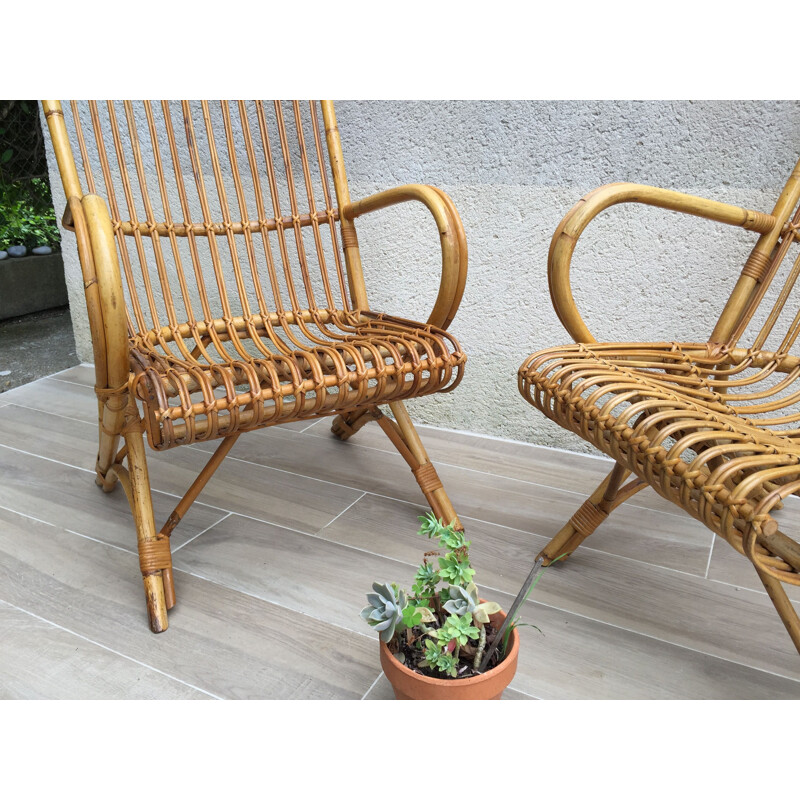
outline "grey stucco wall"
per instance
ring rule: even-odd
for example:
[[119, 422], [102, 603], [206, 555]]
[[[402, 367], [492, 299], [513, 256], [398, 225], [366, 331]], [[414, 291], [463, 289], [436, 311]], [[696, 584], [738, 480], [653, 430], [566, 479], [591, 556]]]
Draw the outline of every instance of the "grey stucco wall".
[[[769, 212], [800, 153], [800, 102], [603, 102], [599, 101], [341, 102], [336, 107], [353, 199], [405, 182], [437, 185], [451, 195], [464, 222], [469, 248], [470, 272], [462, 305], [452, 327], [469, 357], [465, 378], [454, 393], [413, 401], [413, 417], [428, 424], [589, 452], [591, 448], [544, 418], [520, 398], [516, 386], [516, 370], [532, 351], [570, 340], [553, 312], [547, 291], [546, 260], [551, 235], [564, 214], [585, 192], [610, 181], [631, 181], [666, 187]], [[626, 206], [605, 211], [584, 233], [573, 263], [573, 289], [587, 324], [599, 340], [705, 340], [753, 242], [752, 233], [651, 208]], [[425, 319], [437, 291], [440, 254], [434, 225], [424, 207], [407, 204], [360, 219], [359, 236], [372, 308]], [[63, 250], [78, 352], [84, 361], [92, 358], [79, 265], [72, 235], [64, 233]], [[50, 152], [51, 180], [58, 212], [64, 205], [55, 163]]]

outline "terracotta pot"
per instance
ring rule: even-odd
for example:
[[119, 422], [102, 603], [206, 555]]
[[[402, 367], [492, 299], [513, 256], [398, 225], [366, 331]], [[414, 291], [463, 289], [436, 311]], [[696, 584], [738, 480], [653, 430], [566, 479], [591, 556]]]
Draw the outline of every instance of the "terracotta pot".
[[[518, 632], [514, 628], [509, 639], [510, 649], [503, 661], [497, 666], [481, 675], [462, 679], [442, 679], [425, 676], [415, 672], [399, 662], [389, 650], [386, 644], [380, 640], [380, 660], [384, 673], [392, 685], [397, 700], [498, 700], [515, 675], [518, 660], [519, 644]], [[490, 616], [493, 625], [498, 628], [506, 617], [502, 611]]]

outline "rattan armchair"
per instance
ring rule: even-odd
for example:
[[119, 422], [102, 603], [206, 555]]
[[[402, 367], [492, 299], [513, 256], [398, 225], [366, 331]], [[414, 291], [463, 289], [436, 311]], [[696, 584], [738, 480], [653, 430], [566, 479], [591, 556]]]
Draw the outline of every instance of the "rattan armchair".
[[[800, 493], [800, 357], [790, 354], [800, 331], [800, 314], [792, 294], [800, 269], [796, 243], [800, 238], [800, 166], [799, 161], [770, 215], [653, 187], [624, 183], [602, 186], [579, 201], [562, 220], [552, 239], [548, 261], [550, 294], [557, 314], [576, 344], [542, 350], [527, 358], [519, 370], [519, 388], [524, 398], [561, 426], [577, 434], [616, 461], [614, 469], [540, 554], [546, 563], [572, 553], [619, 505], [648, 485], [699, 520], [752, 562], [799, 652], [800, 622], [782, 584], [800, 585], [800, 545], [782, 531], [773, 513], [789, 495]], [[580, 235], [595, 216], [616, 203], [643, 203], [749, 229], [760, 235], [707, 342], [597, 343], [579, 314], [570, 287], [570, 262]]]
[[[466, 355], [447, 329], [460, 303], [466, 278], [467, 250], [462, 224], [452, 201], [441, 190], [421, 185], [404, 186], [351, 202], [333, 103], [165, 102], [72, 103], [64, 110], [58, 101], [42, 101], [67, 201], [63, 224], [76, 235], [93, 344], [100, 426], [96, 481], [107, 492], [121, 482], [133, 510], [151, 630], [167, 629], [167, 611], [175, 602], [169, 536], [242, 433], [287, 422], [333, 416], [333, 432], [344, 440], [375, 419], [403, 455], [436, 516], [461, 525], [402, 401], [453, 389], [461, 379]], [[427, 323], [415, 322], [370, 310], [354, 221], [362, 215], [411, 200], [423, 203], [435, 218], [443, 253], [439, 292]], [[215, 438], [222, 442], [160, 530], [154, 520], [143, 435], [156, 451]], [[393, 420], [378, 409], [388, 403]]]

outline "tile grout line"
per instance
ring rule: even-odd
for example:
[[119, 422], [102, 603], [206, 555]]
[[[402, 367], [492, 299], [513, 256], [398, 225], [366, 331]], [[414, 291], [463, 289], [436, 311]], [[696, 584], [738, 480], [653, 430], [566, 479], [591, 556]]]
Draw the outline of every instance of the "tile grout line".
[[0, 599], [1, 602], [25, 614], [92, 644], [140, 666], [152, 671], [217, 700], [225, 699], [179, 678], [118, 651], [114, 649], [41, 616], [7, 601]]
[[0, 448], [3, 448], [35, 458], [38, 458], [87, 473], [94, 474], [95, 471], [90, 469], [65, 462], [42, 455], [23, 450], [0, 442]]
[[[56, 528], [60, 527], [54, 523], [53, 523], [37, 518], [25, 513], [0, 504], [0, 509], [4, 510], [30, 520]], [[59, 528], [62, 530], [64, 528]]]
[[365, 693], [360, 699], [360, 700], [364, 701], [377, 684], [384, 673], [381, 671], [370, 686]]
[[705, 571], [704, 578], [707, 579], [709, 574], [716, 538], [716, 534], [712, 533], [712, 537], [710, 546], [708, 559]]
[[16, 402], [13, 399], [5, 404], [11, 406], [23, 409], [50, 415], [73, 422], [77, 422], [95, 427], [97, 426], [97, 422], [90, 422], [86, 420], [75, 417], [68, 416], [51, 411], [46, 411], [29, 406]]
[[332, 524], [344, 514], [348, 511], [365, 496], [366, 496], [367, 492], [362, 492], [361, 496], [355, 500], [321, 528], [320, 532]]
[[192, 542], [200, 536], [209, 531], [217, 525], [232, 516], [234, 513], [229, 511], [226, 515], [217, 520], [207, 527], [177, 547], [172, 550], [172, 554], [176, 553], [187, 545]]

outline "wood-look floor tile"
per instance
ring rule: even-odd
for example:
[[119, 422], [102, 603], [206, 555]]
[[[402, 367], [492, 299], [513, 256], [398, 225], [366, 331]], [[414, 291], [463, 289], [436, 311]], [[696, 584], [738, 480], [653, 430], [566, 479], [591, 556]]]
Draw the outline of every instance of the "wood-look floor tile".
[[375, 680], [377, 657], [373, 640], [318, 621], [313, 618], [184, 573], [176, 573], [178, 604], [170, 613], [170, 628], [160, 635], [152, 634], [147, 627], [142, 586], [136, 556], [0, 509], [0, 599], [211, 694], [224, 698], [322, 699], [362, 697]]
[[[800, 658], [766, 595], [716, 583], [698, 577], [640, 563], [583, 547], [566, 562], [545, 570], [531, 599], [551, 607], [684, 648], [793, 678], [800, 678]], [[415, 534], [417, 509], [392, 501], [367, 495], [322, 531], [320, 536], [352, 546], [358, 546], [403, 562], [418, 564], [423, 541]], [[513, 599], [523, 582], [540, 547], [546, 542], [542, 537], [474, 520], [465, 520], [474, 565], [479, 583], [490, 591], [503, 591]]]
[[[347, 530], [347, 547], [336, 546], [317, 537], [305, 536], [251, 520], [229, 517], [176, 553], [176, 567], [357, 632], [364, 623], [358, 615], [372, 580], [410, 585], [416, 565], [411, 559], [394, 559], [413, 544], [415, 560], [419, 562], [424, 541], [399, 529], [409, 507], [396, 516], [385, 504], [374, 522], [359, 528], [364, 519], [358, 506], [380, 500], [367, 496], [323, 531], [320, 537], [335, 536], [335, 531]], [[529, 601], [522, 619], [540, 626], [545, 636], [520, 629], [529, 641], [511, 688], [539, 697], [556, 698], [622, 697], [657, 698], [741, 697], [800, 697], [800, 683], [627, 630], [562, 609]], [[514, 571], [510, 564], [498, 565], [509, 542], [497, 544], [497, 529], [490, 544], [473, 543], [474, 564], [482, 579], [518, 573], [514, 584], [507, 576], [503, 582], [516, 590], [523, 580], [517, 556]], [[508, 607], [513, 595], [486, 588], [484, 595]], [[396, 540], [391, 559], [383, 556], [381, 546], [390, 538]], [[526, 535], [505, 529], [501, 532], [513, 541]], [[673, 677], [663, 677], [665, 665], [674, 665]], [[564, 682], [564, 669], [571, 669], [570, 681]], [[592, 611], [585, 603], [581, 611]]]
[[378, 555], [338, 544], [316, 536], [297, 533], [277, 526], [233, 515], [192, 541], [175, 554], [173, 563], [177, 568], [338, 626], [368, 635], [369, 629], [359, 615], [366, 602], [365, 596], [374, 581], [411, 581], [415, 568], [408, 564], [397, 563]]
[[[519, 665], [511, 686], [542, 699], [639, 699], [643, 700], [706, 699], [800, 699], [800, 681], [791, 679], [673, 644], [541, 604], [528, 601], [523, 609], [521, 620], [539, 626], [542, 632], [522, 626]], [[496, 595], [495, 599], [503, 605], [511, 601]]]
[[[19, 452], [0, 446], [0, 505], [31, 517], [62, 526], [78, 533], [110, 543], [137, 553], [136, 531], [129, 505], [121, 485], [111, 493], [105, 493], [95, 483], [94, 473]], [[228, 513], [195, 503], [172, 534], [172, 547], [176, 548], [224, 517]], [[152, 494], [156, 525], [160, 528], [176, 505], [178, 499], [154, 490]]]
[[16, 449], [86, 469], [94, 469], [98, 447], [97, 423], [82, 422], [64, 418], [53, 414], [9, 404], [0, 409], [0, 443]]
[[106, 649], [92, 642], [0, 602], [0, 635], [3, 645], [0, 649], [0, 699], [65, 699], [80, 700], [103, 699], [211, 699], [209, 695]]
[[[283, 431], [257, 432], [239, 439], [231, 455], [249, 462], [296, 470], [322, 480], [337, 482], [353, 488], [415, 503], [420, 502], [421, 493], [405, 461], [397, 454], [365, 448], [351, 447], [337, 440]], [[455, 467], [437, 465], [438, 472], [459, 514], [541, 534], [550, 539], [579, 507], [583, 498], [577, 494], [542, 485], [532, 484]], [[700, 523], [685, 515], [668, 514], [631, 506], [622, 506], [607, 520], [592, 538], [592, 546], [600, 550], [656, 565], [679, 569], [701, 575], [705, 573], [713, 534]], [[212, 445], [197, 445], [210, 452]]]
[[[418, 431], [431, 460], [439, 464], [446, 464], [589, 495], [609, 473], [614, 462], [608, 458], [568, 452], [531, 444], [481, 436], [419, 425]], [[376, 423], [369, 423], [344, 444], [351, 446], [363, 446], [390, 452], [396, 449]], [[631, 499], [630, 505], [672, 513], [681, 513], [677, 507], [648, 487]], [[328, 424], [324, 420], [306, 432], [319, 438], [335, 439]]]
[[[709, 567], [708, 576], [710, 580], [731, 584], [764, 593], [765, 589], [757, 574], [755, 569], [751, 562], [737, 551], [723, 539], [718, 537], [714, 544]], [[782, 583], [787, 595], [796, 605], [800, 606], [800, 587]]]
[[97, 427], [98, 415], [97, 401], [93, 388], [79, 384], [46, 378], [39, 381], [16, 388], [6, 402], [29, 408], [59, 415], [93, 424]]
[[77, 383], [93, 388], [95, 384], [95, 371], [92, 365], [86, 364], [80, 364], [63, 371], [47, 377], [53, 379]]
[[[295, 474], [266, 468], [229, 458], [222, 464], [203, 491], [198, 502], [280, 524], [314, 532], [325, 525], [361, 495], [358, 491]], [[43, 412], [15, 406], [8, 406], [0, 410], [0, 441], [10, 447], [78, 466], [93, 467], [96, 454], [96, 425], [67, 419]], [[209, 458], [209, 454], [197, 448], [184, 446], [161, 452], [147, 450], [148, 466], [152, 486], [166, 493], [182, 496], [192, 483]]]

